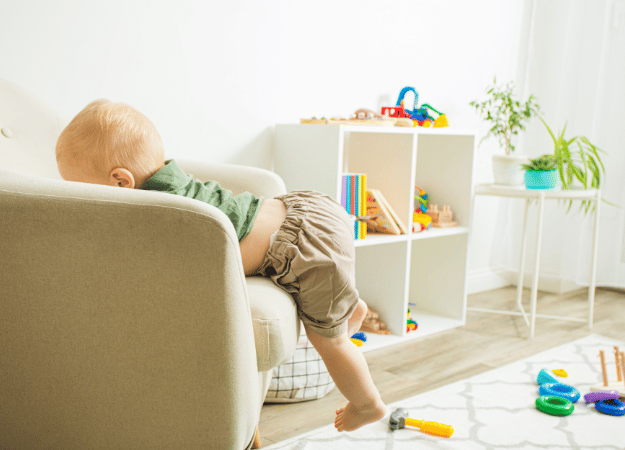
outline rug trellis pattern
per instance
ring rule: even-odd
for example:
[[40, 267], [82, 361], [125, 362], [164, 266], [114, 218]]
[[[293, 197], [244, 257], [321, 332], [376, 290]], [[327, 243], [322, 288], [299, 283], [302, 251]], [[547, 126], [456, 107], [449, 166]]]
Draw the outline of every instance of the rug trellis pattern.
[[[595, 411], [593, 405], [585, 405], [582, 397], [575, 405], [575, 410], [570, 416], [558, 417], [545, 414], [537, 410], [534, 403], [538, 395], [537, 375], [542, 368], [553, 369], [564, 368], [570, 376], [560, 380], [577, 388], [583, 396], [591, 386], [602, 381], [598, 353], [603, 348], [609, 355], [616, 344], [625, 349], [625, 343], [596, 335], [592, 335], [540, 353], [530, 357], [461, 381], [389, 405], [386, 419], [349, 433], [339, 433], [330, 425], [283, 442], [266, 447], [267, 450], [396, 450], [419, 449], [491, 450], [504, 449], [535, 450], [549, 449], [558, 450], [625, 450], [625, 416], [608, 416]], [[455, 430], [451, 439], [428, 435], [410, 427], [391, 432], [388, 427], [389, 414], [398, 407], [409, 409], [412, 418], [451, 424]], [[609, 368], [611, 380], [616, 377], [613, 363]]]

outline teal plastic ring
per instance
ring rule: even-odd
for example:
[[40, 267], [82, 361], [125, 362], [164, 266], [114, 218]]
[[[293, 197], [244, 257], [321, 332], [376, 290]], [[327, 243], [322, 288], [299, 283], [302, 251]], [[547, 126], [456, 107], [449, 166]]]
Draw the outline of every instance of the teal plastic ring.
[[541, 411], [551, 415], [560, 416], [564, 416], [569, 415], [574, 411], [574, 406], [572, 402], [567, 399], [561, 397], [550, 395], [544, 395], [537, 398], [535, 403], [537, 408]]
[[539, 395], [549, 395], [556, 396], [567, 399], [573, 403], [577, 402], [580, 398], [580, 394], [578, 390], [571, 386], [565, 384], [559, 383], [546, 383], [539, 386]]

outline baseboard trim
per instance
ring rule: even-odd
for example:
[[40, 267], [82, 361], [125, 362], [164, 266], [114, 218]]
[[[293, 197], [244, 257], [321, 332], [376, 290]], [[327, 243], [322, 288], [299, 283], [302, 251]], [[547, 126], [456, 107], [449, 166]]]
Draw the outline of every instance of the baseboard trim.
[[[501, 288], [512, 285], [516, 285], [518, 276], [517, 272], [510, 271], [503, 268], [484, 268], [468, 272], [467, 277], [467, 295]], [[562, 294], [576, 290], [585, 287], [571, 281], [539, 274], [538, 285], [538, 290], [555, 294]], [[533, 274], [526, 273], [523, 282], [524, 288], [532, 288]]]
[[469, 295], [481, 292], [497, 289], [508, 286], [511, 284], [509, 276], [509, 272], [501, 268], [484, 268], [482, 269], [474, 270], [467, 273], [467, 294]]

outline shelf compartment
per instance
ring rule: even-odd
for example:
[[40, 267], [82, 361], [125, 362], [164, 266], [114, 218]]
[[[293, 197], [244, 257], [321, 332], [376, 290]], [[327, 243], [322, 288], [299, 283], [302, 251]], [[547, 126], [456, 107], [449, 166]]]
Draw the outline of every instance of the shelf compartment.
[[450, 205], [454, 216], [453, 220], [458, 222], [459, 226], [470, 227], [470, 211], [472, 188], [471, 174], [473, 170], [475, 135], [443, 135], [421, 134], [418, 138], [415, 184], [420, 186], [428, 195], [429, 204], [437, 204], [440, 210], [443, 205]]
[[457, 234], [469, 234], [469, 228], [457, 226], [458, 227], [438, 228], [432, 228], [429, 230], [418, 233], [414, 233], [402, 235], [396, 235], [377, 233], [368, 232], [366, 238], [354, 241], [354, 245], [358, 247], [374, 245], [379, 245], [396, 242], [402, 242], [410, 240], [429, 239], [434, 239]]
[[367, 173], [367, 189], [373, 188], [380, 191], [406, 227], [410, 231], [412, 222], [413, 192], [412, 185], [414, 178], [412, 168], [415, 163], [415, 135], [399, 133], [365, 133], [357, 130], [345, 133], [344, 142], [343, 167], [344, 172]]
[[407, 276], [406, 267], [408, 255], [408, 241], [388, 243], [380, 246], [365, 246], [356, 248], [356, 287], [361, 298], [375, 311], [379, 314], [380, 320], [386, 324], [391, 333], [400, 336], [405, 336], [406, 320]]
[[456, 328], [464, 325], [464, 321], [421, 312], [417, 321], [419, 326], [417, 330], [409, 332], [402, 337], [395, 335], [382, 335], [370, 332], [366, 332], [367, 340], [361, 348], [363, 352], [366, 352], [394, 345], [403, 343], [409, 340], [418, 339], [430, 335]]
[[416, 304], [411, 310], [414, 319], [421, 327], [420, 315], [430, 314], [464, 322], [465, 318], [464, 312], [466, 301], [466, 279], [465, 274], [467, 258], [468, 234], [451, 234], [439, 239], [427, 239], [415, 240], [411, 242], [411, 257], [409, 283], [409, 302]]

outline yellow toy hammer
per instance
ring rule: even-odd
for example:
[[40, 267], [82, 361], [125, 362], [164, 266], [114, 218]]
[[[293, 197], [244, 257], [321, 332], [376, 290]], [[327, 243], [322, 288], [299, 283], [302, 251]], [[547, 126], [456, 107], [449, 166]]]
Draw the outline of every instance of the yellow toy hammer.
[[407, 425], [417, 427], [422, 432], [443, 437], [449, 437], [453, 434], [454, 430], [452, 426], [436, 422], [412, 419], [407, 417], [409, 413], [406, 409], [398, 408], [391, 415], [389, 421], [389, 426], [391, 430], [396, 430], [400, 428], [404, 428]]

